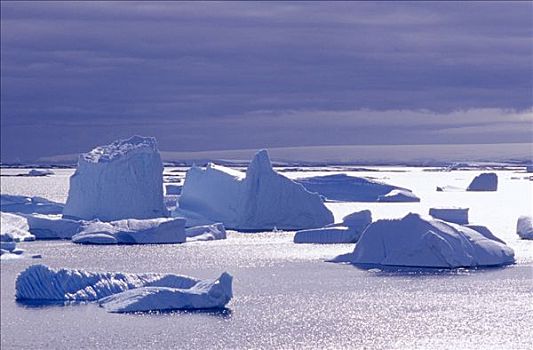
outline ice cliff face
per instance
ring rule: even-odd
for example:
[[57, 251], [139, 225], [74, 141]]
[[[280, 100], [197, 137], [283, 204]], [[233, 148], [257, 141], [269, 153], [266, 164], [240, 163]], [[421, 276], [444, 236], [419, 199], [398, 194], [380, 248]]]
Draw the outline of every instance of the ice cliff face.
[[96, 219], [108, 221], [130, 218], [143, 219], [161, 217], [167, 214], [163, 198], [163, 166], [155, 138], [134, 136], [128, 139], [116, 141], [109, 145], [97, 147], [88, 153], [80, 155], [76, 172], [71, 177], [68, 199], [63, 212], [63, 216], [89, 220]]
[[211, 164], [204, 170], [196, 167], [191, 168], [188, 172], [179, 202], [179, 210], [191, 212], [202, 216], [211, 222], [221, 222], [228, 228], [244, 230], [270, 230], [274, 228], [283, 229], [297, 229], [321, 227], [333, 222], [333, 215], [324, 205], [319, 195], [309, 192], [301, 185], [277, 173], [273, 169], [267, 152], [263, 150], [255, 155], [245, 174], [228, 168]]

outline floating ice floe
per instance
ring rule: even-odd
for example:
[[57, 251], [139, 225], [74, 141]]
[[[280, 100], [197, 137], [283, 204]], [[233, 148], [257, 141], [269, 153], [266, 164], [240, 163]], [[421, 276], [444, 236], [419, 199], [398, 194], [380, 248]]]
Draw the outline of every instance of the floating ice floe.
[[[388, 194], [395, 190], [405, 191], [412, 194], [412, 192], [407, 189], [372, 180], [360, 177], [349, 176], [345, 174], [332, 174], [334, 175], [319, 176], [306, 178], [302, 178], [295, 180], [311, 192], [315, 192], [323, 196], [328, 200], [337, 201], [368, 202], [376, 202], [380, 197]], [[405, 201], [412, 201], [416, 196], [405, 196]], [[397, 196], [396, 199], [403, 199]]]
[[10, 225], [19, 229], [17, 235], [32, 235], [26, 240], [41, 239], [69, 239], [75, 234], [76, 234], [80, 226], [80, 221], [65, 219], [58, 215], [31, 214], [13, 213], [2, 213], [2, 222], [6, 221], [6, 225]]
[[182, 216], [187, 218], [187, 226], [218, 222], [223, 223], [225, 227], [242, 230], [270, 230], [274, 228], [289, 230], [320, 227], [333, 222], [333, 215], [325, 206], [319, 195], [309, 192], [301, 185], [274, 171], [267, 152], [263, 150], [256, 154], [245, 173], [221, 166], [210, 164], [204, 169], [193, 166], [187, 173], [181, 196], [179, 200], [179, 206], [172, 216]]
[[362, 210], [364, 211], [355, 212], [344, 217], [342, 223], [326, 225], [326, 227], [315, 229], [301, 230], [296, 232], [294, 238], [294, 243], [312, 243], [325, 244], [348, 243], [356, 243], [364, 229], [372, 222], [371, 212], [368, 210]]
[[185, 233], [187, 238], [187, 242], [198, 241], [204, 241], [215, 240], [226, 239], [227, 235], [223, 224], [221, 223], [218, 223], [210, 225], [205, 225], [192, 227], [185, 229]]
[[498, 182], [498, 178], [496, 173], [482, 173], [474, 178], [468, 187], [466, 191], [497, 191]]
[[64, 204], [53, 202], [41, 197], [33, 197], [14, 195], [0, 194], [0, 211], [5, 212], [32, 214], [30, 213], [49, 214], [61, 214], [63, 210]]
[[88, 153], [80, 155], [76, 172], [71, 176], [68, 198], [63, 213], [65, 217], [89, 220], [98, 219], [105, 221], [109, 221], [132, 218], [143, 219], [162, 217], [168, 215], [163, 200], [163, 166], [155, 138], [134, 136], [128, 139], [116, 141], [109, 145], [98, 147]]
[[514, 250], [499, 241], [488, 238], [474, 229], [411, 213], [401, 219], [391, 220], [379, 220], [373, 223], [366, 229], [357, 243], [353, 253], [339, 256], [333, 261], [342, 262], [348, 262], [364, 266], [394, 266], [440, 268], [477, 267], [500, 266], [514, 263]]
[[379, 196], [377, 200], [379, 202], [420, 202], [420, 198], [419, 198], [410, 191], [409, 190], [399, 189], [395, 189], [384, 195]]
[[28, 172], [27, 176], [36, 176], [34, 177], [41, 176], [45, 176], [52, 175], [56, 174], [51, 170], [47, 169], [36, 170], [38, 169], [33, 169]]
[[432, 217], [446, 221], [462, 225], [468, 224], [469, 222], [468, 216], [469, 208], [430, 208], [429, 213]]
[[82, 223], [79, 232], [72, 237], [73, 243], [88, 244], [159, 244], [182, 243], [186, 241], [185, 228], [185, 219], [181, 218], [159, 218], [142, 220], [134, 219], [129, 219], [107, 222], [103, 222], [96, 220]]
[[532, 240], [533, 238], [533, 218], [530, 216], [520, 216], [517, 221], [517, 235], [523, 239], [527, 239]]
[[30, 241], [35, 240], [36, 237], [30, 233], [28, 223], [26, 219], [22, 216], [11, 213], [0, 212], [0, 236], [2, 241]]
[[88, 272], [83, 270], [67, 269], [53, 269], [44, 265], [32, 265], [18, 275], [16, 282], [16, 300], [35, 303], [60, 302], [91, 302], [96, 301], [109, 312], [127, 312], [150, 311], [182, 309], [203, 309], [224, 308], [232, 297], [232, 276], [225, 272], [216, 280], [201, 280], [185, 276], [170, 274], [160, 274], [104, 273]]

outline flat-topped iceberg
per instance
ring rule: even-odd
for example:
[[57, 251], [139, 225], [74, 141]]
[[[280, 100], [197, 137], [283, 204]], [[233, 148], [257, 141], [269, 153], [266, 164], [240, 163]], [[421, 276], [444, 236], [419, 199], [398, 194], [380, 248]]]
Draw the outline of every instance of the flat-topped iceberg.
[[482, 173], [474, 178], [470, 184], [467, 188], [467, 191], [497, 191], [498, 183], [498, 178], [496, 173]]
[[500, 266], [514, 263], [514, 250], [498, 241], [490, 239], [470, 228], [411, 213], [401, 219], [391, 220], [379, 220], [371, 224], [363, 233], [357, 244], [353, 253], [337, 257], [334, 261], [351, 263], [364, 266], [394, 266], [440, 268], [477, 267]]
[[185, 228], [185, 219], [181, 218], [159, 218], [142, 220], [134, 219], [130, 219], [107, 222], [103, 222], [96, 220], [82, 223], [78, 233], [71, 238], [74, 243], [87, 244], [161, 244], [182, 243], [186, 241]]
[[[323, 196], [328, 200], [335, 201], [370, 202], [376, 202], [380, 197], [388, 194], [395, 190], [401, 190], [412, 193], [410, 190], [380, 182], [360, 177], [349, 176], [345, 174], [334, 174], [332, 175], [320, 176], [296, 179], [295, 181], [301, 184], [311, 192], [315, 192]], [[418, 198], [414, 195], [405, 197], [405, 201], [413, 201], [413, 197]], [[397, 199], [403, 199], [397, 196]]]
[[[308, 228], [321, 227], [333, 222], [333, 215], [325, 206], [319, 195], [309, 192], [301, 185], [274, 171], [271, 164], [267, 151], [263, 150], [257, 153], [245, 173], [221, 166], [210, 164], [204, 169], [193, 166], [187, 173], [181, 196], [179, 200], [179, 206], [172, 216], [181, 216], [192, 217], [194, 224], [219, 222], [223, 223], [225, 227], [242, 230], [270, 230], [274, 228], [290, 230]], [[187, 226], [193, 225], [188, 221]]]
[[103, 221], [109, 221], [132, 218], [139, 219], [145, 219], [167, 216], [163, 198], [163, 166], [155, 138], [134, 136], [128, 139], [116, 141], [109, 145], [98, 147], [87, 153], [80, 155], [76, 172], [70, 177], [70, 187], [67, 201], [63, 213], [65, 217], [77, 218], [86, 220], [99, 219]]
[[96, 301], [107, 310], [111, 312], [128, 312], [179, 309], [199, 309], [222, 308], [232, 299], [232, 276], [224, 272], [217, 280], [201, 280], [182, 275], [148, 273], [144, 274], [122, 273], [101, 273], [72, 269], [53, 269], [44, 265], [32, 265], [18, 275], [16, 282], [16, 297], [17, 301], [48, 302], [87, 302]]
[[301, 230], [296, 232], [294, 238], [294, 243], [309, 243], [326, 244], [349, 243], [356, 243], [364, 229], [372, 222], [371, 212], [368, 210], [361, 211], [355, 212], [344, 217], [342, 223], [332, 224], [326, 226], [326, 227], [315, 229]]
[[453, 208], [430, 208], [429, 213], [432, 217], [446, 221], [462, 225], [468, 224], [469, 222], [468, 216], [469, 208], [457, 208], [451, 207]]
[[41, 197], [32, 197], [16, 195], [0, 194], [0, 211], [4, 212], [29, 214], [33, 213], [48, 214], [62, 214], [64, 205], [65, 204], [53, 202]]
[[532, 240], [533, 238], [533, 218], [530, 216], [520, 216], [517, 221], [517, 233], [520, 238]]

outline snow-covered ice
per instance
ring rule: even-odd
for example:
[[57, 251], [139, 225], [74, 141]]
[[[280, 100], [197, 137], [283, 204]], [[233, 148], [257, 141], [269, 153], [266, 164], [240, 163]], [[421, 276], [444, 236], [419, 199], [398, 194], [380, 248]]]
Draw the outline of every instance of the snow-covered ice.
[[41, 197], [33, 197], [17, 195], [0, 194], [0, 209], [2, 212], [21, 213], [32, 214], [30, 213], [51, 214], [61, 214], [63, 211], [64, 204], [53, 202]]
[[[187, 212], [198, 213], [197, 217], [193, 219], [195, 223], [205, 223], [222, 222], [227, 228], [245, 230], [269, 230], [275, 228], [288, 230], [321, 227], [333, 222], [333, 215], [325, 206], [319, 195], [307, 191], [302, 185], [298, 184], [273, 170], [267, 151], [263, 150], [257, 153], [248, 167], [246, 174], [226, 167], [210, 164], [204, 169], [194, 166], [188, 171], [179, 201], [179, 208], [172, 215], [190, 217]], [[187, 226], [193, 226], [188, 220]], [[204, 220], [198, 220], [198, 216]]]
[[498, 241], [487, 238], [475, 230], [455, 224], [410, 213], [401, 219], [385, 220], [379, 220], [373, 223], [366, 229], [357, 243], [353, 253], [339, 256], [334, 261], [341, 262], [348, 262], [361, 265], [396, 266], [443, 268], [500, 266], [514, 263], [514, 250]]
[[53, 301], [60, 302], [85, 302], [98, 301], [107, 311], [116, 312], [149, 311], [156, 310], [222, 308], [232, 299], [232, 276], [224, 272], [218, 280], [201, 280], [186, 276], [170, 274], [157, 274], [153, 273], [141, 274], [105, 272], [101, 273], [72, 269], [55, 269], [40, 264], [30, 266], [18, 275], [16, 281], [16, 299], [20, 301], [47, 302]]
[[357, 241], [364, 230], [372, 221], [371, 211], [367, 210], [355, 212], [344, 217], [341, 223], [327, 225], [326, 227], [315, 229], [301, 230], [296, 232], [293, 241], [296, 243], [314, 243], [325, 244], [348, 243], [355, 243]]
[[70, 177], [70, 187], [67, 202], [63, 211], [64, 216], [89, 220], [98, 219], [105, 221], [109, 221], [132, 218], [139, 219], [162, 217], [168, 215], [163, 200], [163, 166], [155, 138], [134, 136], [126, 140], [118, 140], [109, 145], [97, 147], [88, 153], [80, 155], [76, 172]]
[[22, 216], [11, 213], [0, 212], [0, 237], [2, 241], [28, 241], [35, 240], [36, 237], [29, 232], [30, 228], [26, 219]]
[[395, 189], [384, 195], [380, 195], [377, 200], [379, 202], [420, 202], [420, 198], [419, 198], [410, 191], [409, 190], [401, 189]]
[[223, 308], [228, 304], [232, 297], [232, 276], [227, 273], [223, 273], [218, 279], [199, 281], [191, 286], [183, 287], [151, 286], [132, 289], [100, 299], [98, 303], [109, 312], [121, 313], [126, 312], [143, 312], [155, 310], [163, 311], [168, 310], [190, 310], [213, 309]]
[[[388, 195], [392, 190], [402, 190], [412, 192], [407, 189], [376, 181], [361, 177], [350, 176], [345, 174], [334, 174], [332, 175], [319, 176], [295, 179], [295, 181], [301, 184], [311, 192], [315, 192], [323, 196], [329, 200], [336, 201], [365, 202], [376, 202], [380, 196]], [[413, 196], [397, 197], [395, 199], [405, 199], [404, 201], [413, 201]]]
[[429, 213], [432, 217], [446, 221], [462, 225], [465, 225], [469, 223], [468, 214], [470, 208], [442, 208], [430, 208]]
[[198, 226], [192, 227], [185, 229], [185, 233], [187, 238], [187, 242], [196, 241], [206, 241], [213, 240], [226, 239], [226, 231], [222, 223], [217, 223], [215, 224]]
[[523, 239], [529, 239], [529, 240], [533, 239], [533, 217], [529, 216], [520, 216], [517, 221], [517, 235]]
[[159, 244], [182, 243], [186, 241], [185, 230], [185, 219], [181, 218], [159, 218], [142, 220], [134, 219], [129, 219], [107, 222], [103, 222], [96, 220], [82, 223], [79, 232], [71, 238], [74, 243], [89, 244]]
[[498, 178], [496, 173], [482, 173], [474, 178], [470, 184], [467, 188], [467, 191], [497, 191], [498, 183]]

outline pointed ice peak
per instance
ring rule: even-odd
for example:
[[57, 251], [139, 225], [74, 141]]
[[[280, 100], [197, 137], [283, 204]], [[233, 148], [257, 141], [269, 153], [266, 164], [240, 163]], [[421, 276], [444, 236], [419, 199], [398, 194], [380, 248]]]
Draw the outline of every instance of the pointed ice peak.
[[252, 160], [249, 165], [247, 170], [247, 174], [266, 171], [272, 171], [272, 165], [268, 154], [268, 150], [262, 149], [257, 152]]
[[81, 156], [86, 161], [95, 163], [102, 162], [108, 162], [121, 157], [133, 151], [144, 149], [151, 152], [158, 152], [156, 139], [153, 137], [146, 137], [135, 135], [125, 140], [118, 140], [108, 145], [97, 147]]

